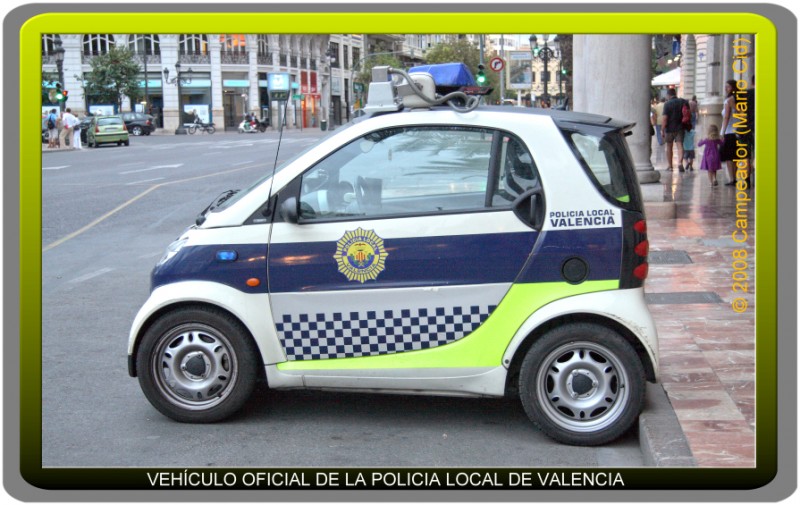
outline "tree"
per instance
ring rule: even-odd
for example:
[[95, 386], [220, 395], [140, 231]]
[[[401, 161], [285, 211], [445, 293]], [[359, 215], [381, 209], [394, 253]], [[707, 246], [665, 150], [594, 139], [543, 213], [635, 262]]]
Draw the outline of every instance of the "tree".
[[139, 65], [131, 51], [126, 48], [112, 47], [107, 53], [93, 57], [91, 61], [91, 71], [85, 77], [84, 89], [86, 94], [102, 102], [116, 103], [120, 111], [124, 96], [128, 96], [132, 104], [141, 97], [141, 91], [139, 87], [139, 75], [141, 71]]

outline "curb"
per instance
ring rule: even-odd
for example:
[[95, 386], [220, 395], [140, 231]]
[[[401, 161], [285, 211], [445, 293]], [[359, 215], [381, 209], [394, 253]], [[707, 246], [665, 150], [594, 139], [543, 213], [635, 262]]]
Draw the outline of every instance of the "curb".
[[677, 417], [661, 384], [647, 383], [645, 407], [639, 418], [639, 441], [644, 460], [645, 466], [662, 467], [696, 467], [697, 465]]

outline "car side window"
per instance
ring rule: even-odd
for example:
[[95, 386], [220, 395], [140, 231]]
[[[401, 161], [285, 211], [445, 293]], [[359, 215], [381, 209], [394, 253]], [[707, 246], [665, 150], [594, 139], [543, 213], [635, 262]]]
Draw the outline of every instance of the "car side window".
[[503, 135], [499, 156], [500, 164], [497, 185], [492, 197], [492, 207], [499, 207], [509, 205], [519, 196], [526, 191], [540, 187], [538, 171], [532, 156], [520, 140], [508, 135]]
[[486, 190], [490, 169], [493, 135], [491, 130], [476, 128], [435, 126], [394, 128], [373, 132], [350, 143], [319, 163], [302, 177], [299, 212], [301, 220], [402, 215], [431, 214], [478, 210], [486, 207]]

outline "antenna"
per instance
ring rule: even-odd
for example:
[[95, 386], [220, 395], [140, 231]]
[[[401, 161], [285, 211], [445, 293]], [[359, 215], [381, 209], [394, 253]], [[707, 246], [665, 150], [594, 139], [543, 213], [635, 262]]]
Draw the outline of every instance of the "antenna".
[[273, 194], [272, 194], [274, 183], [274, 178], [277, 168], [278, 158], [280, 150], [282, 139], [283, 128], [286, 120], [288, 109], [286, 102], [282, 100], [284, 111], [283, 118], [280, 117], [280, 111], [279, 114], [279, 119], [280, 123], [279, 128], [279, 139], [278, 143], [270, 181], [270, 187], [268, 195], [268, 199], [272, 201]]

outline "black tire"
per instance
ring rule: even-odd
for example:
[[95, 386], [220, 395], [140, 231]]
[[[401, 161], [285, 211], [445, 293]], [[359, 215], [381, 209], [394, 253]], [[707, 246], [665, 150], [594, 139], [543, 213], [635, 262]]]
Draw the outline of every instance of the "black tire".
[[212, 134], [216, 133], [215, 132], [215, 128], [214, 126], [210, 126], [206, 128], [207, 133]]
[[552, 329], [537, 340], [530, 348], [521, 366], [519, 388], [521, 401], [528, 416], [545, 434], [560, 442], [572, 445], [591, 446], [609, 443], [627, 432], [635, 422], [643, 406], [646, 380], [641, 360], [627, 340], [616, 332], [604, 326], [590, 323], [572, 323]]
[[249, 398], [257, 379], [259, 361], [256, 347], [249, 333], [238, 320], [221, 311], [203, 307], [189, 307], [168, 312], [149, 327], [143, 337], [136, 355], [136, 362], [140, 386], [151, 404], [163, 414], [179, 422], [208, 423], [225, 419], [240, 409]]
[[193, 125], [186, 128], [188, 134], [193, 134], [196, 132], [197, 128], [198, 127]]
[[131, 145], [130, 144], [130, 142], [131, 141], [128, 140], [124, 141], [124, 145], [127, 146]]
[[131, 129], [131, 133], [135, 136], [140, 136], [144, 134], [144, 131], [142, 127], [137, 125], [134, 125]]

